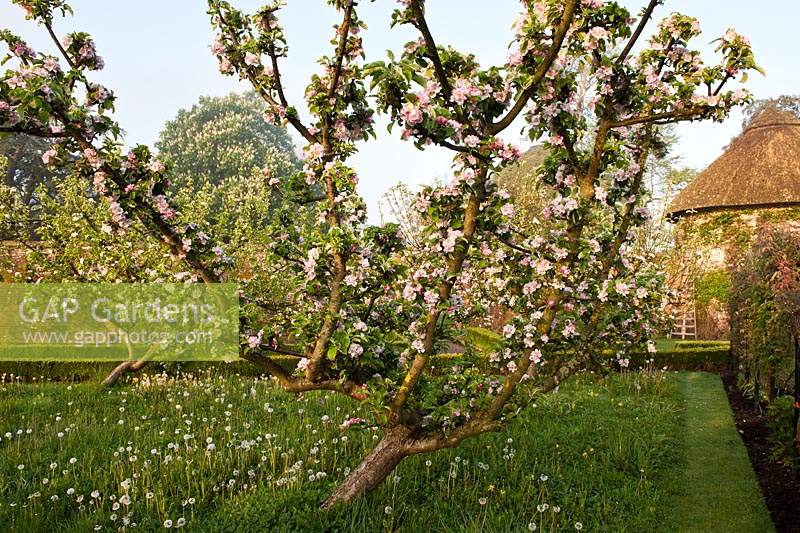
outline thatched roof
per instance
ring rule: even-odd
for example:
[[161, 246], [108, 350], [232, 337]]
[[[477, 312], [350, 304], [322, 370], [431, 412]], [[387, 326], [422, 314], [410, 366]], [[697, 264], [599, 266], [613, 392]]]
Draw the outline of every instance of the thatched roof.
[[523, 153], [518, 161], [504, 169], [498, 177], [498, 181], [504, 186], [517, 183], [533, 183], [537, 173], [537, 170], [544, 162], [549, 152], [544, 145], [535, 145]]
[[669, 209], [668, 216], [676, 218], [694, 213], [739, 209], [797, 206], [800, 202], [800, 118], [790, 112], [768, 107], [749, 124], [741, 135], [732, 141], [725, 153], [694, 179], [675, 199]]
[[531, 223], [540, 217], [542, 211], [550, 199], [552, 192], [546, 187], [541, 189], [538, 177], [538, 170], [545, 160], [549, 152], [543, 145], [535, 145], [523, 154], [518, 161], [504, 169], [496, 178], [499, 185], [511, 194], [518, 209], [516, 217], [518, 223], [524, 224]]

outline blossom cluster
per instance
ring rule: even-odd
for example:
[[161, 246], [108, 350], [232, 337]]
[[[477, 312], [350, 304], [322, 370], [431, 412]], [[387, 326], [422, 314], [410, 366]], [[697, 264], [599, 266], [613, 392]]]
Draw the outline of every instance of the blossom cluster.
[[[59, 141], [43, 155], [43, 163], [54, 166], [69, 164], [89, 181], [107, 204], [111, 220], [121, 232], [130, 227], [134, 218], [138, 219], [151, 231], [163, 238], [174, 254], [197, 264], [208, 260], [208, 271], [221, 271], [230, 261], [197, 224], [175, 225], [176, 211], [167, 196], [169, 185], [166, 165], [152, 156], [148, 147], [138, 146], [124, 153], [119, 141], [120, 128], [108, 113], [113, 110], [114, 96], [110, 90], [86, 78], [87, 71], [102, 69], [103, 63], [90, 36], [82, 32], [71, 33], [58, 43], [68, 67], [64, 69], [56, 57], [37, 53], [8, 31], [3, 31], [0, 36], [10, 50], [9, 59], [16, 59], [16, 68], [7, 69], [0, 80], [0, 118], [16, 131], [44, 137], [55, 137]], [[21, 2], [30, 16], [46, 26], [51, 23], [53, 8], [69, 9], [63, 2]]]

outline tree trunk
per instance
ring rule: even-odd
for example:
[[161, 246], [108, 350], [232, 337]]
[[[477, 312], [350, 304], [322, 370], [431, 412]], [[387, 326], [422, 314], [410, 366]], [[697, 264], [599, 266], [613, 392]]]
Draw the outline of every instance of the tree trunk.
[[397, 426], [386, 431], [383, 438], [378, 444], [345, 479], [321, 505], [321, 509], [327, 509], [340, 502], [349, 503], [379, 485], [393, 471], [403, 458], [409, 455], [408, 449], [410, 430], [403, 426]]
[[767, 399], [768, 403], [772, 403], [777, 395], [777, 379], [771, 369], [767, 374], [766, 380], [767, 386]]
[[[800, 458], [800, 418], [798, 418], [797, 425], [796, 424], [795, 445], [795, 449], [796, 457]], [[796, 406], [796, 411], [800, 410], [800, 407]]]
[[734, 348], [734, 344], [732, 341], [729, 346], [728, 361], [728, 370], [732, 372], [738, 372], [738, 352]]
[[760, 384], [761, 374], [760, 369], [756, 368], [754, 375], [754, 393], [753, 402], [754, 411], [760, 412]]
[[135, 372], [142, 369], [147, 364], [148, 360], [136, 360], [132, 361], [127, 361], [118, 365], [103, 381], [101, 385], [110, 386], [116, 383], [120, 377], [129, 372]]

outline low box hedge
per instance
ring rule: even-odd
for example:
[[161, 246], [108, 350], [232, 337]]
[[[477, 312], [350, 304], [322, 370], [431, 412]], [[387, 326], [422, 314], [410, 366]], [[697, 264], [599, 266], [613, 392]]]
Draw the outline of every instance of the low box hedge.
[[729, 348], [726, 344], [699, 348], [684, 348], [667, 351], [660, 351], [655, 353], [637, 354], [630, 355], [631, 367], [636, 368], [651, 365], [658, 368], [665, 368], [672, 370], [709, 371], [722, 370], [728, 366], [729, 360]]
[[698, 341], [676, 341], [675, 346], [675, 350], [689, 350], [711, 348], [729, 348], [731, 342], [722, 340], [718, 340], [706, 341], [700, 340]]
[[[0, 362], [0, 380], [8, 382], [16, 378], [26, 382], [35, 381], [63, 381], [67, 382], [90, 381], [100, 381], [118, 364], [109, 362]], [[729, 349], [727, 343], [706, 344], [696, 347], [677, 347], [673, 350], [633, 354], [629, 356], [630, 363], [629, 368], [634, 369], [650, 366], [672, 370], [713, 371], [727, 368], [729, 360]], [[185, 373], [191, 374], [238, 375], [255, 377], [265, 375], [263, 369], [247, 361], [241, 360], [227, 363], [219, 362], [153, 363], [144, 370], [149, 373], [166, 372], [170, 374]], [[433, 373], [446, 373], [453, 365], [468, 361], [476, 363], [482, 370], [489, 371], [490, 367], [487, 357], [462, 354], [440, 354], [431, 358], [430, 363]], [[272, 358], [288, 371], [293, 370], [297, 362], [295, 357], [277, 355]], [[489, 335], [480, 338], [486, 341], [494, 341]]]

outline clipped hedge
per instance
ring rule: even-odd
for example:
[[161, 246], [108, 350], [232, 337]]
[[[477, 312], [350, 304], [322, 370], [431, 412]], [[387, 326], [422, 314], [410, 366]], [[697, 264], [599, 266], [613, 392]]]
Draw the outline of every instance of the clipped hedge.
[[721, 345], [698, 348], [682, 348], [669, 351], [660, 351], [653, 354], [634, 354], [630, 356], [631, 368], [647, 366], [649, 360], [653, 360], [651, 365], [657, 368], [666, 368], [670, 370], [709, 371], [716, 371], [725, 369], [729, 362], [729, 348], [726, 343]]
[[699, 340], [701, 341], [677, 341], [675, 345], [676, 350], [698, 349], [713, 348], [723, 348], [727, 349], [730, 345], [730, 341], [718, 341], [720, 340], [705, 341]]
[[498, 348], [502, 341], [502, 337], [498, 334], [488, 329], [477, 327], [471, 327], [466, 330], [465, 339], [466, 344], [478, 350], [485, 352], [490, 352]]
[[[650, 366], [672, 370], [701, 371], [717, 371], [724, 370], [729, 364], [729, 349], [727, 343], [719, 344], [705, 345], [701, 348], [685, 348], [653, 353], [637, 353], [629, 356], [630, 364], [629, 368], [634, 369]], [[441, 354], [431, 358], [430, 362], [432, 370], [436, 373], [444, 373], [453, 365], [465, 361], [469, 356], [462, 354]], [[479, 368], [489, 371], [490, 366], [486, 357], [479, 356], [475, 360]]]
[[[661, 351], [654, 353], [637, 353], [629, 356], [631, 369], [650, 366], [672, 370], [711, 371], [721, 370], [727, 367], [729, 362], [729, 343], [716, 341], [690, 341], [677, 346], [674, 350]], [[0, 381], [7, 382], [18, 378], [23, 381], [62, 381], [67, 382], [90, 381], [100, 381], [118, 364], [105, 362], [12, 362], [0, 364]], [[176, 363], [153, 363], [144, 370], [149, 373], [188, 374], [210, 374], [224, 376], [262, 376], [266, 374], [261, 368], [247, 361], [240, 360], [227, 363], [196, 362]], [[490, 371], [489, 358], [482, 356], [472, 356], [460, 354], [439, 354], [429, 359], [433, 373], [446, 373], [454, 365], [468, 361], [476, 363], [482, 371]], [[486, 334], [478, 330], [474, 338], [478, 340], [469, 339], [477, 345], [483, 341], [490, 347], [498, 341], [495, 333]], [[276, 355], [272, 359], [289, 371], [293, 370], [297, 362], [295, 357]]]

